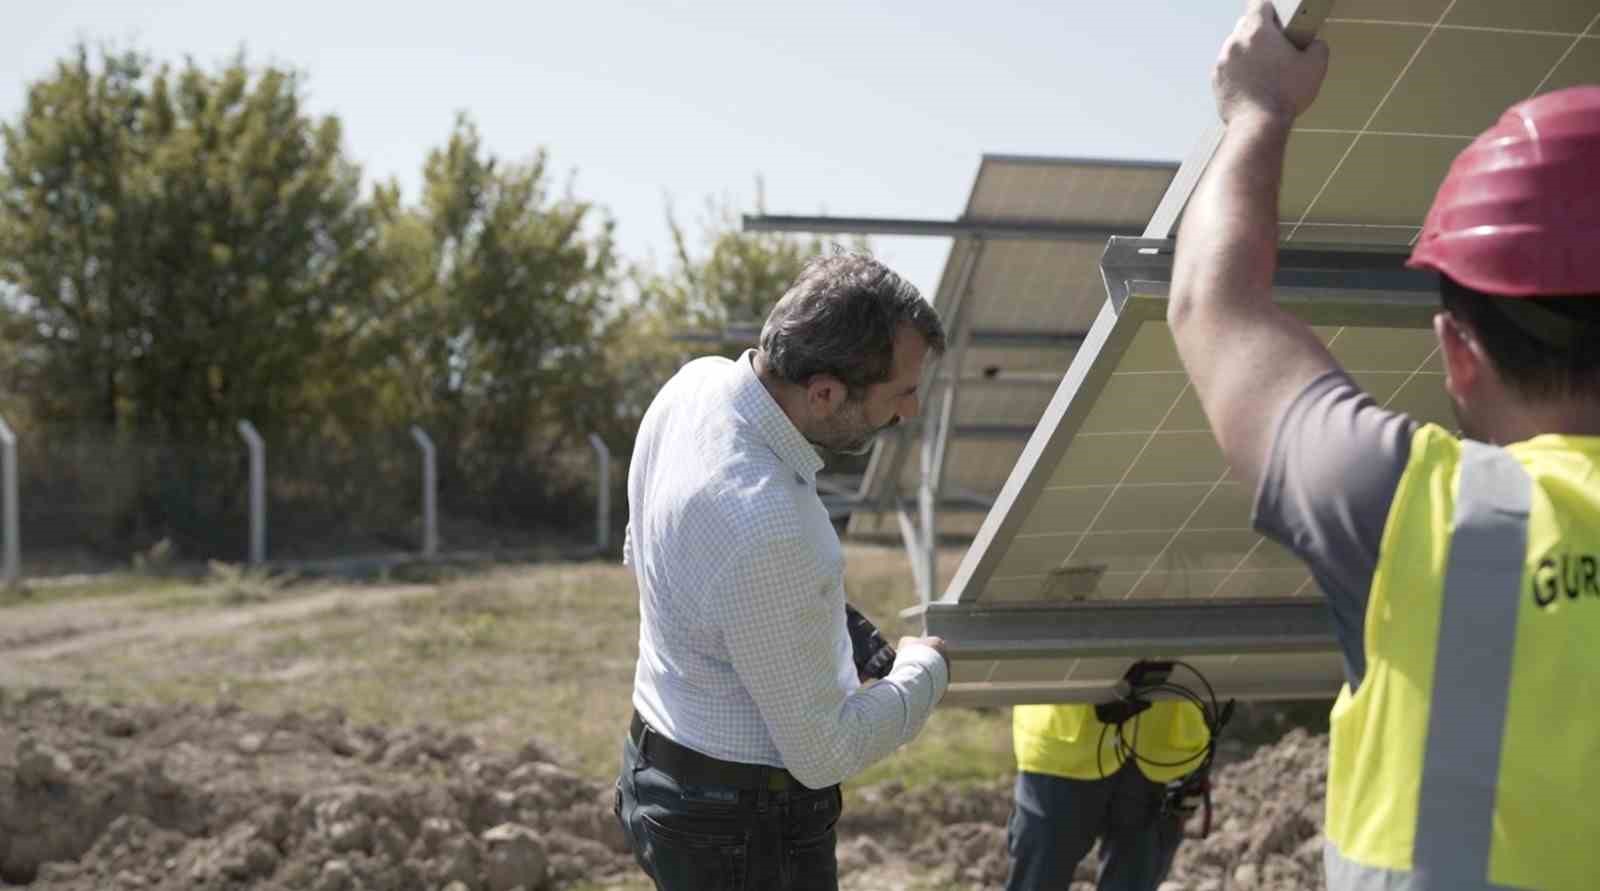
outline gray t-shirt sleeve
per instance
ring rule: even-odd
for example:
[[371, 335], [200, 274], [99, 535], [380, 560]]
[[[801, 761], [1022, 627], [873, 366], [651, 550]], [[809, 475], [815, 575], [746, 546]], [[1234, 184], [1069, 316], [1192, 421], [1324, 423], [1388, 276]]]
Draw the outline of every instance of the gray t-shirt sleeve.
[[1410, 445], [1418, 423], [1406, 415], [1382, 408], [1343, 371], [1332, 371], [1317, 378], [1296, 397], [1280, 419], [1255, 503], [1254, 527], [1304, 560], [1328, 600], [1336, 636], [1344, 653], [1347, 678], [1353, 691], [1365, 674], [1364, 631], [1365, 614], [1387, 516], [1410, 454]]

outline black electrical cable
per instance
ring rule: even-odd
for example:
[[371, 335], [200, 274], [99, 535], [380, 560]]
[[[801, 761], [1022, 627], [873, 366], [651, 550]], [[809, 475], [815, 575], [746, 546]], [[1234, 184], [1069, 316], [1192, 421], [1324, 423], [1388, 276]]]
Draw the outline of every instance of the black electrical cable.
[[1175, 660], [1173, 664], [1184, 668], [1195, 676], [1206, 687], [1207, 695], [1215, 708], [1217, 700], [1214, 690], [1204, 675], [1188, 663], [1181, 660]]
[[1097, 771], [1105, 779], [1103, 756], [1106, 745], [1106, 735], [1114, 730], [1113, 750], [1119, 757], [1119, 762], [1132, 758], [1135, 762], [1156, 767], [1183, 767], [1195, 763], [1195, 772], [1207, 770], [1214, 761], [1217, 739], [1227, 719], [1223, 707], [1219, 704], [1213, 687], [1200, 671], [1187, 662], [1177, 660], [1170, 663], [1175, 667], [1181, 667], [1193, 675], [1205, 689], [1205, 698], [1195, 691], [1166, 679], [1161, 682], [1133, 687], [1126, 698], [1138, 700], [1151, 693], [1165, 693], [1192, 704], [1201, 714], [1208, 733], [1207, 744], [1190, 756], [1170, 763], [1141, 755], [1137, 749], [1138, 715], [1131, 716], [1134, 723], [1134, 738], [1130, 744], [1124, 729], [1128, 719], [1112, 724], [1103, 724], [1097, 752]]
[[[1136, 663], [1124, 678], [1129, 687], [1121, 699], [1120, 717], [1110, 721], [1104, 718], [1097, 750], [1097, 769], [1102, 778], [1106, 777], [1103, 760], [1107, 733], [1115, 732], [1111, 745], [1120, 765], [1131, 759], [1137, 764], [1168, 768], [1184, 768], [1195, 765], [1179, 778], [1167, 783], [1162, 805], [1163, 814], [1175, 814], [1185, 817], [1203, 806], [1202, 838], [1209, 834], [1212, 815], [1209, 772], [1215, 760], [1218, 739], [1224, 726], [1231, 718], [1233, 703], [1219, 704], [1214, 689], [1204, 674], [1185, 661], [1162, 662], [1166, 667], [1152, 684], [1141, 681], [1147, 668], [1154, 667], [1144, 662]], [[1208, 734], [1205, 745], [1191, 756], [1168, 763], [1147, 757], [1138, 752], [1139, 716], [1150, 704], [1147, 697], [1153, 694], [1164, 694], [1189, 703], [1200, 713]], [[1195, 676], [1205, 691], [1205, 697], [1186, 686], [1172, 681], [1169, 675], [1174, 667], [1181, 667]], [[1134, 722], [1132, 742], [1126, 738], [1125, 726], [1130, 719]], [[1199, 804], [1189, 804], [1198, 798]]]
[[1103, 762], [1103, 755], [1105, 747], [1107, 733], [1111, 730], [1111, 725], [1107, 724], [1102, 724], [1099, 740], [1096, 750], [1097, 756], [1097, 770], [1102, 780], [1106, 777]]

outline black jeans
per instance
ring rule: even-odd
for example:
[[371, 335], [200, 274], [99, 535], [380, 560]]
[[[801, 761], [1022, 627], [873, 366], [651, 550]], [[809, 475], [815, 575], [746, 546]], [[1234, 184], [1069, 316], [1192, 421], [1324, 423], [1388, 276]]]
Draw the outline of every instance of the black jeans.
[[626, 740], [614, 809], [639, 864], [660, 891], [836, 891], [835, 826], [843, 806], [839, 787], [785, 792], [682, 784], [662, 770], [646, 763], [631, 738]]
[[1097, 888], [1101, 891], [1155, 891], [1167, 874], [1184, 835], [1181, 818], [1161, 815], [1162, 785], [1149, 781], [1130, 760], [1107, 779], [1079, 780], [1019, 771], [1015, 788], [1014, 808], [1009, 825], [1010, 872], [1005, 887], [1006, 891], [1054, 891], [1068, 887], [1079, 861], [1086, 856], [1098, 837], [1100, 844]]

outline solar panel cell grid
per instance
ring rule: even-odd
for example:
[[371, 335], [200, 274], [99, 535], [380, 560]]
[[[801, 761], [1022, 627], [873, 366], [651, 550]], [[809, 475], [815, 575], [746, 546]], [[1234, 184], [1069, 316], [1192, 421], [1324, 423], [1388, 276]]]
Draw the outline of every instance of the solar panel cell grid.
[[1515, 101], [1539, 92], [1600, 79], [1600, 4], [1592, 0], [1543, 0], [1509, 3], [1498, 0], [1339, 0], [1318, 31], [1332, 49], [1334, 64], [1315, 105], [1299, 120], [1292, 135], [1280, 208], [1286, 240], [1389, 243], [1413, 241], [1422, 215], [1453, 157]]
[[[1253, 493], [1231, 478], [1183, 373], [1171, 370], [1178, 362], [1166, 324], [1154, 321], [1141, 324], [998, 564], [981, 598], [1057, 600], [1157, 597], [1311, 596], [1307, 575], [1293, 556], [1250, 531]], [[1380, 403], [1400, 404], [1421, 418], [1448, 418], [1431, 332], [1424, 329], [1318, 328], [1333, 353]]]
[[1051, 159], [995, 157], [987, 160], [979, 175], [966, 215], [970, 217], [1141, 226], [1148, 217], [1152, 207], [1171, 178], [1172, 168], [1166, 164], [1074, 162]]

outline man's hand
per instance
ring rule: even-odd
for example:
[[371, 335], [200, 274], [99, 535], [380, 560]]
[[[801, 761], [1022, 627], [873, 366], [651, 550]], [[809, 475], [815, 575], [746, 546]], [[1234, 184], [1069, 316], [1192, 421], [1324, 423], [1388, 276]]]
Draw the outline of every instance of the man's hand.
[[1221, 118], [1227, 122], [1254, 115], [1287, 123], [1305, 111], [1315, 99], [1328, 67], [1328, 46], [1319, 39], [1302, 51], [1287, 39], [1271, 0], [1248, 0], [1247, 11], [1223, 45], [1213, 72], [1213, 89]]
[[944, 640], [939, 637], [917, 637], [905, 636], [900, 639], [897, 646], [902, 650], [908, 646], [918, 644], [933, 648], [945, 662], [947, 669], [949, 668], [949, 659]]

